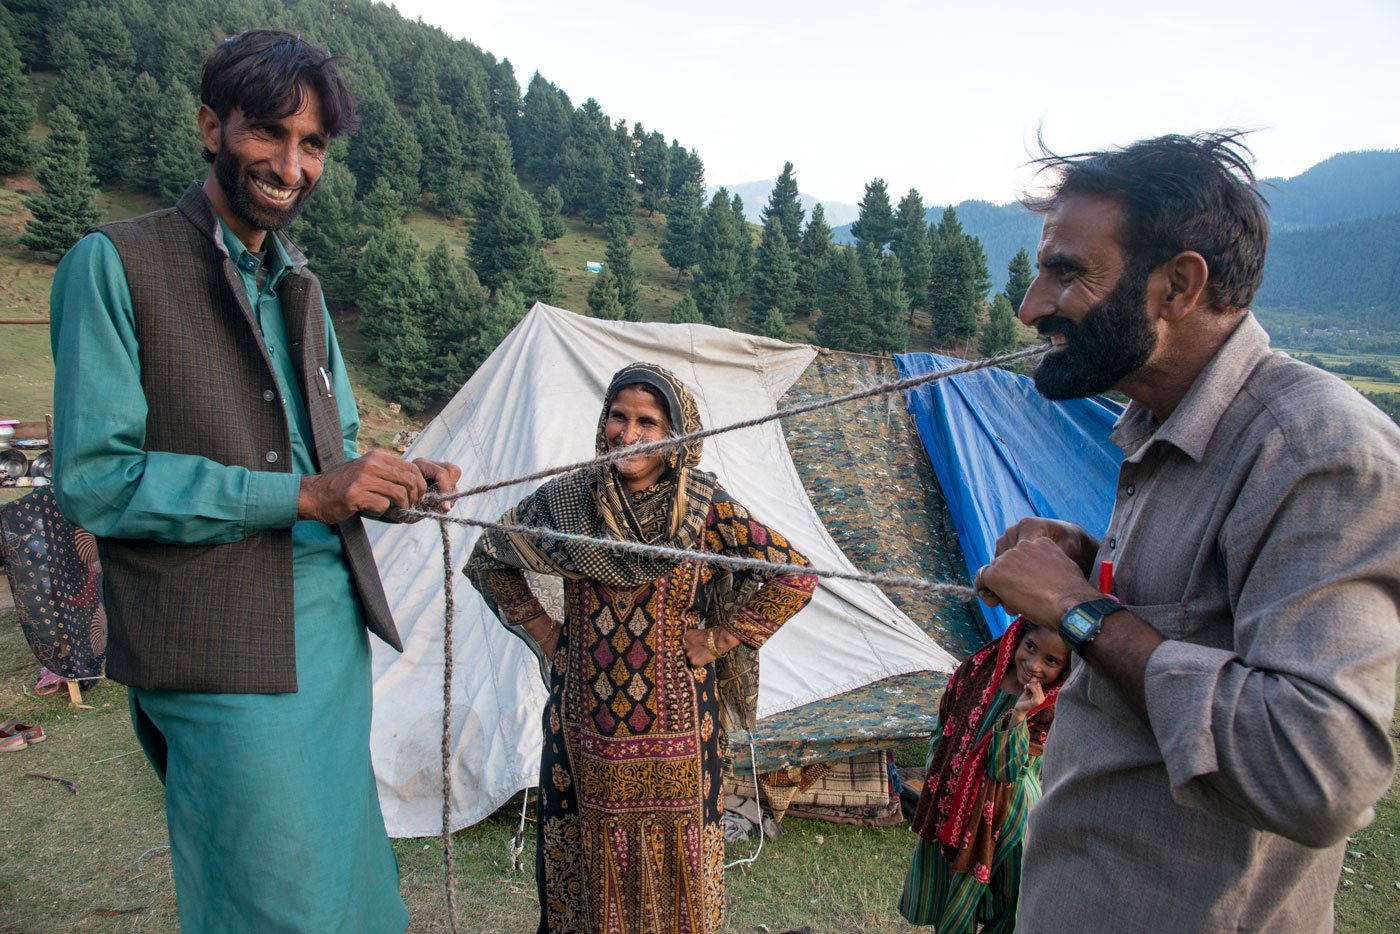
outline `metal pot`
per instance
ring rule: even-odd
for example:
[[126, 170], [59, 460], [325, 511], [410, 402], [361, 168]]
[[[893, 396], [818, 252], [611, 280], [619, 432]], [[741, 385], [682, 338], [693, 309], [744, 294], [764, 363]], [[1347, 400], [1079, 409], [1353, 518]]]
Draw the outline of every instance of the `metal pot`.
[[28, 475], [32, 478], [42, 478], [48, 481], [52, 481], [53, 471], [53, 461], [52, 454], [47, 451], [36, 456], [30, 463], [28, 469]]
[[28, 458], [21, 452], [10, 449], [0, 450], [0, 477], [16, 480], [27, 475], [29, 468]]

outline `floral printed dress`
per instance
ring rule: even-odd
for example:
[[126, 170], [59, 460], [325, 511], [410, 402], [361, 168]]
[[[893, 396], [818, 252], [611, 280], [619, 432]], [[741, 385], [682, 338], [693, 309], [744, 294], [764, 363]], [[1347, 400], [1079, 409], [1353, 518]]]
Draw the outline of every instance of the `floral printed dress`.
[[[658, 578], [631, 588], [611, 587], [588, 579], [565, 581], [565, 619], [551, 671], [550, 695], [545, 710], [537, 833], [537, 880], [541, 903], [540, 932], [644, 932], [698, 934], [719, 931], [724, 907], [717, 694], [713, 665], [692, 669], [684, 655], [683, 634], [700, 626], [714, 569], [697, 562], [684, 562]], [[787, 541], [717, 490], [704, 526], [703, 550], [808, 567], [808, 562]], [[725, 624], [746, 644], [756, 649], [810, 600], [817, 578], [797, 571], [772, 576]], [[521, 623], [541, 610], [519, 571], [501, 566], [484, 575], [494, 601], [509, 623]]]

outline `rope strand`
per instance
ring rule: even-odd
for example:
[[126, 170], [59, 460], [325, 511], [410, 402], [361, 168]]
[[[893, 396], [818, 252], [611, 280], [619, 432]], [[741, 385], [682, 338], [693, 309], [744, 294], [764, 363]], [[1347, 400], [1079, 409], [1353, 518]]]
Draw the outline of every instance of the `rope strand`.
[[839, 579], [922, 592], [966, 600], [977, 596], [973, 589], [964, 585], [944, 583], [906, 575], [874, 574], [858, 571], [801, 567], [756, 559], [610, 539], [597, 538], [540, 527], [504, 523], [474, 518], [455, 517], [414, 509], [402, 510], [405, 516], [433, 519], [442, 525], [453, 524], [587, 545], [641, 557], [660, 558], [679, 562], [691, 560], [736, 570], [752, 570], [783, 573], [799, 572], [822, 578]]
[[441, 521], [439, 526], [442, 541], [445, 590], [445, 615], [443, 644], [444, 666], [441, 748], [442, 782], [442, 835], [444, 859], [444, 879], [449, 926], [453, 934], [458, 932], [458, 916], [455, 897], [453, 843], [450, 823], [452, 782], [451, 777], [451, 742], [452, 692], [454, 655], [453, 648], [453, 627], [455, 608], [451, 546], [448, 524]]
[[1044, 355], [1049, 349], [1048, 344], [965, 363], [958, 366], [882, 383], [841, 395], [798, 404], [763, 415], [733, 423], [660, 440], [626, 446], [588, 460], [545, 469], [511, 479], [491, 482], [450, 494], [429, 494], [423, 501], [428, 505], [435, 505], [588, 467], [599, 466], [652, 453], [669, 451], [693, 441], [871, 397], [902, 391], [942, 379]]

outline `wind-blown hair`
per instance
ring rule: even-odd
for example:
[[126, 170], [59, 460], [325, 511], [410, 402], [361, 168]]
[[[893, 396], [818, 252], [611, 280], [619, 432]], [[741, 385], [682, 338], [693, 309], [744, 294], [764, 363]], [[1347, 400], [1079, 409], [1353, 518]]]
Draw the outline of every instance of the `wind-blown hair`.
[[1022, 203], [1036, 213], [1045, 214], [1070, 195], [1098, 195], [1117, 199], [1124, 210], [1126, 228], [1121, 235], [1131, 268], [1149, 270], [1183, 251], [1196, 251], [1206, 260], [1209, 272], [1206, 297], [1213, 310], [1248, 309], [1261, 282], [1269, 233], [1266, 201], [1260, 193], [1250, 164], [1254, 155], [1243, 142], [1243, 131], [1223, 130], [1219, 132], [1160, 136], [1110, 150], [1064, 155], [1053, 153], [1038, 135], [1041, 157], [1032, 161], [1042, 173], [1048, 170], [1059, 176], [1047, 195], [1022, 197]]
[[[308, 91], [317, 96], [327, 137], [333, 138], [353, 130], [358, 122], [355, 99], [335, 64], [344, 57], [330, 55], [297, 35], [280, 30], [252, 29], [228, 38], [206, 56], [202, 64], [201, 102], [211, 108], [223, 122], [236, 107], [255, 120], [280, 120], [302, 109]], [[208, 162], [214, 157], [206, 148], [203, 154]]]

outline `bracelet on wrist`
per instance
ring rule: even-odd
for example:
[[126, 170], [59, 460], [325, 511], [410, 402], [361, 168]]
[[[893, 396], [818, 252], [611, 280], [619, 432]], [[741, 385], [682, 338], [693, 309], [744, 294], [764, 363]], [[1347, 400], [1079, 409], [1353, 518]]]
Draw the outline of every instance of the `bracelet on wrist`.
[[706, 644], [709, 651], [716, 659], [723, 654], [718, 648], [714, 636], [714, 632], [712, 628], [707, 628], [704, 630], [706, 638]]

